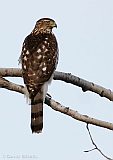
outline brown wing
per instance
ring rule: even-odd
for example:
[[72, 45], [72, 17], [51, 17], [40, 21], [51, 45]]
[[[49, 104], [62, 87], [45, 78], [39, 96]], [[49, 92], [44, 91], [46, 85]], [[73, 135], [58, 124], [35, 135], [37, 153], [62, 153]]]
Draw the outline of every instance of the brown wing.
[[56, 68], [56, 67], [58, 60], [58, 49], [57, 42], [55, 36], [51, 33], [49, 34], [38, 34], [38, 36], [34, 36], [31, 34], [28, 36], [26, 38], [23, 44], [23, 47], [21, 56], [23, 73], [24, 82], [26, 85], [30, 95], [30, 97], [34, 97], [37, 94], [41, 87], [44, 82], [48, 81]]

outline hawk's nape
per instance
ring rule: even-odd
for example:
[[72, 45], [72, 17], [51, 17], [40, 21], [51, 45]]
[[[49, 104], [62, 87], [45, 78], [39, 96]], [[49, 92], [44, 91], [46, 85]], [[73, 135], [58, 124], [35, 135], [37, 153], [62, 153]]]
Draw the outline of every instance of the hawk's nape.
[[57, 26], [56, 25], [55, 21], [49, 18], [42, 18], [36, 22], [36, 24], [32, 32], [25, 38], [22, 49], [21, 56], [22, 67], [22, 71], [24, 82], [28, 91], [30, 100], [31, 100], [31, 126], [32, 132], [39, 133], [42, 131], [43, 125], [43, 102], [44, 102], [47, 91], [48, 85], [51, 81], [53, 77], [53, 74], [56, 68], [58, 61], [58, 46], [57, 41], [55, 36], [52, 32], [52, 28]]

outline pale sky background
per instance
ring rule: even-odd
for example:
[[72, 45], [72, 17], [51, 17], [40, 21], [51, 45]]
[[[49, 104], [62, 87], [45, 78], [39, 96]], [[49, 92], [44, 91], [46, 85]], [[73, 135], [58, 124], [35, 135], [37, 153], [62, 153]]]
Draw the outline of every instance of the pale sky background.
[[[42, 1], [34, 0], [21, 0], [17, 1], [13, 0], [7, 1], [5, 0], [0, 2], [0, 43], [1, 41], [0, 50], [1, 50], [0, 67], [18, 67], [18, 59], [21, 52], [21, 49], [24, 38], [31, 32], [38, 18], [47, 17], [53, 18], [56, 22], [59, 28], [53, 30], [56, 36], [57, 36], [60, 54], [58, 67], [57, 70], [71, 73], [82, 78], [95, 83], [109, 89], [113, 90], [113, 0], [55, 0], [57, 1], [49, 0], [40, 0]], [[28, 159], [33, 160], [37, 159], [42, 160], [70, 160], [102, 160], [104, 159], [96, 150], [89, 153], [85, 153], [82, 151], [94, 148], [93, 147], [86, 129], [86, 124], [75, 120], [63, 114], [56, 112], [44, 104], [44, 126], [43, 133], [38, 135], [31, 133], [30, 124], [30, 107], [26, 102], [26, 100], [23, 95], [3, 89], [0, 89], [0, 159], [11, 159], [10, 156], [15, 157], [14, 159]], [[82, 89], [60, 81], [53, 81], [52, 85], [49, 88], [49, 92], [55, 100], [81, 113], [95, 118], [113, 123], [113, 102], [111, 102], [105, 98], [102, 98], [98, 95], [91, 92], [82, 93]], [[111, 131], [94, 126], [90, 126], [91, 133], [96, 143], [105, 154], [113, 158], [113, 132]], [[23, 84], [22, 78], [8, 78], [11, 80], [19, 84]], [[31, 157], [25, 158], [25, 156], [32, 156]]]

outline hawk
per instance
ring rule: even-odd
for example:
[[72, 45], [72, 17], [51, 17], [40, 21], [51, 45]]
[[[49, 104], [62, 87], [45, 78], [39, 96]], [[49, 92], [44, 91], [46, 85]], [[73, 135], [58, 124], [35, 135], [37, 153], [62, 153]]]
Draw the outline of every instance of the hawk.
[[54, 20], [49, 18], [42, 18], [36, 22], [36, 24], [32, 32], [26, 37], [24, 41], [20, 58], [22, 65], [22, 73], [24, 81], [28, 94], [28, 98], [30, 99], [31, 103], [31, 128], [32, 132], [39, 133], [42, 131], [43, 125], [43, 105], [46, 95], [48, 89], [48, 85], [51, 81], [53, 79], [53, 75], [57, 65], [58, 61], [58, 46], [56, 38], [52, 31], [53, 28], [57, 26]]

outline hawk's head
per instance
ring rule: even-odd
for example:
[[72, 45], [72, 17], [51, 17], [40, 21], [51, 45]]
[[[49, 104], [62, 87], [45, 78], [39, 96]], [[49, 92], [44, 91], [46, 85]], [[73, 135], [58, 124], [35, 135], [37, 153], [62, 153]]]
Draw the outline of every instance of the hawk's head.
[[54, 27], [58, 27], [57, 26], [54, 20], [49, 18], [43, 18], [39, 20], [36, 22], [36, 23], [35, 27], [32, 32], [32, 33], [36, 35], [40, 33], [48, 33], [52, 32], [52, 28]]

